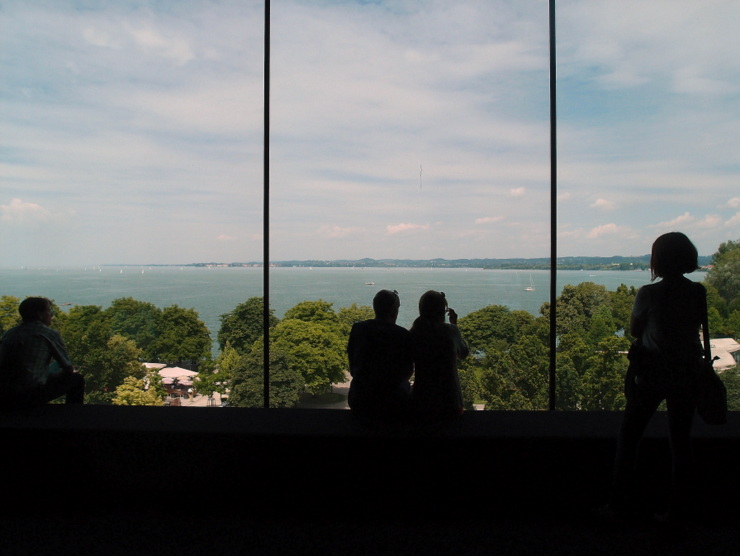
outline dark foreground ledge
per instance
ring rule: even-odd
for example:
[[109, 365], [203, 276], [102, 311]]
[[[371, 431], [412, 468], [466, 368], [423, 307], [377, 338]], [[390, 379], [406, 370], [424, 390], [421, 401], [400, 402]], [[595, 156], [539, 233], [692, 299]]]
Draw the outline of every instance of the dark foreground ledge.
[[[69, 407], [54, 405], [32, 410], [0, 415], [2, 475], [9, 487], [16, 483], [22, 491], [13, 507], [27, 503], [30, 508], [76, 505], [111, 509], [160, 507], [193, 512], [216, 512], [227, 506], [254, 515], [335, 515], [339, 519], [414, 513], [440, 516], [506, 512], [567, 512], [593, 507], [603, 503], [608, 489], [620, 412], [466, 412], [459, 421], [436, 426], [378, 431], [358, 425], [347, 410], [277, 410], [226, 408], [172, 408], [93, 406]], [[728, 425], [710, 428], [697, 420], [693, 431], [702, 506], [707, 511], [737, 514], [740, 497], [740, 414], [731, 414]], [[647, 499], [662, 499], [668, 486], [670, 462], [665, 414], [658, 414], [650, 425], [641, 451], [640, 472]]]

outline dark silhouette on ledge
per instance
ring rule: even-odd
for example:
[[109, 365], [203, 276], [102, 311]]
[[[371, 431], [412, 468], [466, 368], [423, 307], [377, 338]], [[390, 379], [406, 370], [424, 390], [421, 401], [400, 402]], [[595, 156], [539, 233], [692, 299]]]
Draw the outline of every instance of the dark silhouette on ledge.
[[0, 342], [0, 409], [15, 409], [43, 405], [64, 395], [68, 404], [83, 404], [85, 381], [81, 375], [75, 371], [62, 338], [58, 331], [50, 328], [53, 318], [53, 306], [49, 299], [41, 297], [29, 297], [20, 303], [19, 310], [22, 320], [21, 324], [7, 331]]
[[410, 416], [410, 379], [413, 373], [413, 366], [409, 331], [396, 324], [400, 302], [397, 291], [380, 290], [373, 299], [375, 318], [353, 324], [347, 347], [351, 380], [348, 396], [348, 403], [353, 414], [364, 422], [382, 424], [399, 423], [406, 422]]
[[699, 332], [706, 312], [706, 291], [703, 285], [687, 279], [684, 275], [698, 269], [697, 249], [683, 233], [673, 232], [658, 237], [653, 244], [650, 265], [652, 278], [661, 277], [660, 282], [643, 286], [638, 292], [632, 311], [630, 332], [637, 340], [630, 353], [631, 362], [625, 381], [626, 408], [618, 438], [613, 487], [609, 509], [619, 515], [632, 516], [636, 513], [643, 513], [648, 509], [639, 505], [635, 474], [639, 445], [648, 424], [662, 401], [666, 401], [672, 464], [672, 490], [668, 508], [657, 508], [656, 519], [683, 522], [692, 506], [693, 470], [693, 456], [690, 438], [697, 397], [697, 378], [703, 356]]
[[[414, 408], [422, 422], [432, 422], [459, 416], [463, 410], [463, 401], [456, 360], [466, 357], [470, 352], [457, 327], [457, 314], [449, 307], [444, 293], [431, 290], [422, 295], [419, 302], [419, 316], [412, 325], [411, 332], [415, 370], [412, 398]], [[449, 323], [445, 322], [445, 314], [449, 315]]]

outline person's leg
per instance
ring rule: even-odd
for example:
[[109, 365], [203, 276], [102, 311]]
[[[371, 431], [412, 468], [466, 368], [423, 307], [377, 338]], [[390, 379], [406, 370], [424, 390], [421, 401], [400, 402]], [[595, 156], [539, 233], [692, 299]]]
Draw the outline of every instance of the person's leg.
[[84, 401], [85, 380], [79, 373], [58, 373], [50, 377], [42, 391], [40, 402], [44, 404], [65, 395], [65, 403], [70, 404], [82, 404]]
[[673, 491], [670, 512], [677, 517], [684, 514], [690, 505], [692, 493], [693, 475], [693, 454], [690, 435], [695, 411], [695, 402], [692, 396], [688, 395], [680, 395], [667, 398], [667, 406], [669, 425], [669, 434], [672, 458], [672, 481]]
[[618, 435], [610, 506], [617, 511], [627, 511], [632, 494], [634, 472], [636, 467], [639, 445], [646, 427], [663, 399], [643, 388], [638, 387], [628, 401], [626, 406], [620, 431]]

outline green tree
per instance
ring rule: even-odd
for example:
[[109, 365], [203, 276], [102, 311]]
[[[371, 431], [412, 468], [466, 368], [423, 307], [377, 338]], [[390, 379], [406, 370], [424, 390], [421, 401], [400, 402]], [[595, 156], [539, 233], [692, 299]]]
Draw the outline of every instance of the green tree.
[[[598, 285], [592, 282], [583, 282], [576, 285], [565, 285], [557, 301], [557, 332], [558, 336], [574, 332], [579, 333], [585, 333], [592, 317], [600, 308], [605, 306], [611, 308], [611, 293], [602, 285]], [[545, 302], [539, 312], [549, 320], [550, 304]]]
[[333, 309], [333, 303], [327, 302], [320, 299], [316, 301], [303, 301], [297, 304], [286, 312], [284, 317], [286, 320], [290, 319], [294, 319], [306, 322], [311, 322], [330, 326], [334, 328], [338, 327], [339, 323], [339, 319]]
[[623, 410], [626, 402], [623, 392], [625, 376], [628, 362], [625, 354], [629, 348], [629, 342], [626, 338], [613, 336], [605, 339], [600, 342], [595, 353], [588, 360], [586, 370], [583, 377], [583, 409], [590, 410]]
[[[248, 355], [240, 357], [240, 365], [235, 369], [232, 387], [229, 399], [230, 405], [241, 407], [264, 407], [264, 382], [263, 369], [264, 353], [258, 341], [253, 349]], [[284, 407], [289, 408], [296, 406], [305, 387], [304, 381], [299, 372], [291, 368], [289, 355], [286, 351], [278, 348], [272, 348], [270, 352], [270, 364], [269, 407], [274, 408]]]
[[610, 304], [612, 313], [612, 317], [616, 331], [623, 331], [629, 338], [629, 331], [631, 316], [635, 298], [638, 290], [633, 286], [628, 287], [624, 284], [620, 284], [614, 292], [610, 292]]
[[162, 313], [160, 336], [153, 345], [158, 361], [180, 365], [189, 364], [193, 370], [198, 370], [198, 366], [210, 358], [211, 354], [211, 339], [207, 326], [200, 319], [197, 312], [193, 309], [187, 309], [174, 305], [164, 309]]
[[[345, 381], [346, 358], [345, 353], [346, 345], [338, 331], [336, 323], [334, 327], [321, 320], [317, 322], [286, 318], [277, 325], [271, 335], [272, 342], [270, 348], [286, 353], [289, 368], [298, 371], [303, 378], [307, 389], [312, 395], [318, 395], [330, 390], [331, 384]], [[262, 339], [254, 344], [253, 351], [259, 352], [262, 348]]]
[[608, 306], [602, 306], [595, 311], [587, 326], [586, 338], [589, 344], [594, 346], [598, 345], [600, 341], [612, 336], [617, 328], [613, 319], [612, 312]]
[[721, 244], [712, 258], [712, 267], [708, 272], [705, 281], [710, 285], [716, 289], [719, 295], [727, 303], [727, 308], [724, 316], [735, 310], [740, 310], [740, 240], [735, 241], [729, 241]]
[[337, 318], [339, 322], [340, 330], [343, 336], [348, 339], [352, 326], [355, 323], [375, 318], [375, 316], [373, 308], [365, 305], [359, 306], [354, 302], [350, 307], [342, 307], [337, 314]]
[[112, 333], [121, 335], [135, 342], [142, 351], [142, 357], [149, 361], [157, 361], [154, 346], [161, 332], [162, 320], [162, 311], [151, 303], [143, 302], [128, 297], [115, 299], [105, 312], [109, 318]]
[[511, 358], [515, 364], [516, 374], [514, 381], [518, 392], [530, 401], [532, 409], [547, 409], [549, 400], [548, 396], [549, 374], [549, 353], [548, 346], [539, 341], [536, 336], [520, 336], [512, 346], [509, 352]]
[[460, 364], [459, 375], [464, 406], [468, 410], [473, 409], [474, 403], [486, 403], [479, 377], [480, 369], [474, 365], [470, 364]]
[[145, 389], [144, 380], [130, 376], [123, 379], [123, 383], [116, 388], [114, 396], [112, 400], [112, 405], [139, 406], [145, 405], [148, 406], [159, 406], [163, 405], [163, 399], [157, 395], [155, 390]]
[[556, 407], [560, 410], [578, 410], [582, 408], [581, 380], [581, 376], [575, 368], [573, 360], [562, 352], [557, 354], [556, 399]]
[[233, 378], [242, 365], [242, 357], [228, 342], [216, 360], [214, 365], [202, 365], [197, 378], [197, 390], [210, 398], [216, 392], [224, 396], [232, 385]]
[[87, 377], [92, 377], [97, 371], [97, 362], [102, 359], [107, 348], [107, 343], [112, 335], [109, 317], [103, 311], [101, 307], [92, 305], [79, 305], [71, 308], [65, 319], [61, 321], [55, 317], [54, 322], [63, 337], [71, 359], [76, 368]]
[[[253, 297], [240, 304], [231, 311], [220, 316], [221, 324], [217, 337], [219, 348], [223, 351], [228, 343], [240, 354], [244, 355], [248, 353], [256, 340], [263, 337], [264, 303], [263, 297]], [[271, 330], [279, 322], [272, 309], [269, 309], [269, 326]]]
[[470, 349], [471, 353], [485, 354], [491, 348], [505, 350], [508, 345], [515, 341], [522, 327], [531, 323], [535, 319], [530, 314], [521, 312], [512, 313], [509, 308], [501, 305], [490, 305], [460, 318], [457, 326]]
[[134, 342], [120, 335], [113, 335], [106, 342], [104, 350], [97, 350], [86, 361], [86, 368], [81, 371], [85, 378], [87, 394], [91, 397], [90, 401], [94, 400], [105, 403], [111, 402], [117, 388], [124, 383], [125, 379], [129, 377], [141, 380], [146, 376], [146, 371], [140, 361], [141, 351]]
[[121, 385], [126, 377], [144, 378], [145, 371], [140, 361], [142, 352], [133, 341], [121, 335], [112, 333], [110, 315], [97, 305], [74, 306], [58, 323], [72, 362], [85, 378], [86, 384], [86, 403], [111, 403], [116, 388]]
[[721, 373], [720, 377], [724, 383], [727, 390], [728, 410], [733, 411], [740, 411], [740, 370], [737, 365], [734, 368], [728, 369]]
[[0, 336], [5, 332], [16, 325], [20, 324], [21, 320], [18, 310], [21, 301], [18, 297], [3, 295], [0, 299]]

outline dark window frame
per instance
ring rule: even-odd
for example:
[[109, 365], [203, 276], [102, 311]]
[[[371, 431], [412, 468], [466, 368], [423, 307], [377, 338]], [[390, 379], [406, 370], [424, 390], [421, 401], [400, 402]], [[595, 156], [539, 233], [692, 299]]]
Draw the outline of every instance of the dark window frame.
[[[549, 69], [550, 85], [549, 90], [550, 124], [550, 213], [551, 218], [550, 233], [550, 295], [549, 358], [549, 410], [556, 410], [556, 308], [557, 206], [557, 146], [556, 81], [555, 0], [548, 0], [549, 22]], [[270, 389], [269, 385], [270, 339], [269, 333], [270, 307], [270, 167], [269, 163], [270, 153], [270, 62], [271, 0], [265, 0], [264, 23], [263, 132], [263, 318], [264, 351], [263, 356], [263, 407], [269, 408]]]

